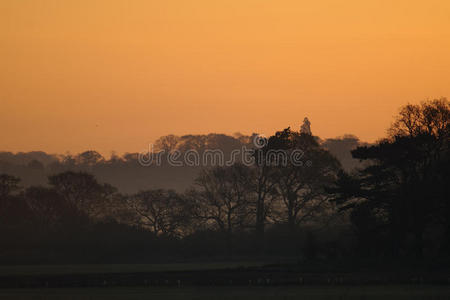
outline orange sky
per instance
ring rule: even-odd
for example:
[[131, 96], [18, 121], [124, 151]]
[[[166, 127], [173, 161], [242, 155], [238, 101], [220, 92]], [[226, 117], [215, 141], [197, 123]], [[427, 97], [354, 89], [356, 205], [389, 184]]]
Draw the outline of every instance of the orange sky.
[[53, 153], [77, 152], [92, 148], [108, 155], [112, 149], [120, 153], [145, 149], [148, 143], [165, 134], [257, 132], [269, 134], [289, 126], [298, 128], [305, 115], [311, 119], [313, 133], [322, 137], [333, 137], [350, 132], [369, 142], [383, 136], [399, 106], [409, 102], [450, 95], [450, 0], [333, 1], [259, 0], [0, 0], [0, 150], [17, 151], [41, 150]]

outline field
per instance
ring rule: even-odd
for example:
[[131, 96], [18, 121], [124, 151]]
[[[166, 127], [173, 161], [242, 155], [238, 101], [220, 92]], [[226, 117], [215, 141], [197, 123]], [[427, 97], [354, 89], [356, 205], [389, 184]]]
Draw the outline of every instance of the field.
[[308, 273], [288, 265], [268, 265], [261, 262], [225, 262], [221, 263], [194, 263], [155, 264], [77, 265], [15, 266], [0, 266], [0, 299], [48, 300], [65, 299], [73, 300], [134, 299], [211, 299], [215, 300], [228, 299], [384, 299], [450, 299], [450, 278], [447, 273], [423, 273], [413, 274], [409, 272], [397, 273], [392, 272], [378, 273], [332, 273], [324, 272]]
[[245, 262], [225, 262], [203, 263], [182, 263], [160, 264], [90, 264], [86, 265], [82, 264], [78, 265], [14, 265], [10, 266], [6, 265], [0, 266], [0, 276], [31, 275], [48, 275], [83, 274], [96, 274], [119, 273], [165, 272], [180, 271], [199, 271], [204, 270], [231, 269], [243, 267], [257, 267], [265, 264], [262, 262]]
[[195, 288], [191, 287], [171, 288], [90, 288], [68, 289], [34, 289], [12, 290], [0, 290], [0, 299], [23, 300], [31, 299], [36, 300], [91, 300], [124, 299], [134, 300], [143, 299], [164, 299], [168, 300], [177, 299], [219, 300], [224, 299], [314, 299], [320, 300], [337, 299], [343, 300], [348, 299], [382, 299], [386, 300], [395, 299], [450, 299], [450, 286], [433, 286], [389, 285], [387, 286], [335, 286], [321, 287], [315, 286], [293, 287], [209, 287]]

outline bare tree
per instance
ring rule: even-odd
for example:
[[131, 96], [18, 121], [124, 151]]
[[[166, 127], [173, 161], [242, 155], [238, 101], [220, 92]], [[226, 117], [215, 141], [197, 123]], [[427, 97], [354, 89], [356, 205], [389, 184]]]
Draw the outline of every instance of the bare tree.
[[102, 218], [107, 214], [114, 197], [116, 193], [116, 189], [112, 186], [108, 184], [100, 184], [93, 175], [83, 172], [78, 172], [69, 171], [58, 174], [49, 177], [49, 183], [62, 197], [76, 208], [95, 218]]
[[450, 102], [445, 98], [441, 98], [423, 102], [417, 105], [409, 104], [402, 107], [396, 119], [388, 131], [391, 137], [400, 136], [417, 136], [422, 134], [426, 134], [441, 139], [448, 138], [448, 133], [450, 114]]
[[157, 139], [154, 144], [155, 148], [154, 150], [157, 151], [164, 151], [166, 154], [171, 152], [176, 149], [177, 145], [180, 141], [180, 137], [173, 135], [166, 135], [168, 136], [163, 136]]
[[196, 180], [197, 188], [195, 195], [195, 205], [194, 213], [196, 218], [204, 221], [222, 231], [227, 233], [230, 238], [235, 230], [243, 230], [249, 227], [251, 223], [251, 217], [250, 200], [252, 188], [252, 183], [250, 177], [250, 169], [244, 165], [238, 164], [228, 167], [217, 167], [210, 169], [204, 170]]
[[272, 216], [276, 222], [280, 222], [287, 223], [292, 232], [302, 223], [321, 213], [324, 213], [330, 206], [325, 188], [335, 180], [340, 169], [340, 162], [327, 151], [320, 146], [315, 138], [309, 134], [292, 132], [289, 128], [279, 132], [269, 140], [269, 148], [276, 149], [281, 149], [290, 154], [293, 150], [300, 150], [304, 154], [301, 163], [290, 161], [285, 165], [278, 165], [274, 170], [272, 174], [273, 179], [276, 183], [275, 187], [281, 200], [278, 203], [278, 207], [273, 210]]
[[127, 201], [128, 206], [136, 215], [134, 222], [135, 224], [146, 228], [157, 235], [167, 235], [180, 236], [184, 234], [183, 229], [184, 224], [187, 222], [187, 216], [184, 211], [183, 200], [178, 194], [171, 190], [155, 189], [157, 190], [150, 190], [142, 191], [128, 198]]

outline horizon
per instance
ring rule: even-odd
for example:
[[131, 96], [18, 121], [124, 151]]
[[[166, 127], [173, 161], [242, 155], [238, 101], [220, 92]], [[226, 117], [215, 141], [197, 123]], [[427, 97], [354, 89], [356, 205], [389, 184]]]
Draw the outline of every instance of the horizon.
[[[147, 151], [150, 145], [154, 145], [158, 138], [171, 135], [173, 134], [168, 134], [159, 137], [152, 141], [144, 145], [144, 147], [135, 151], [128, 151], [120, 152], [113, 150], [101, 152], [96, 149], [86, 148], [79, 151], [72, 151], [68, 150], [61, 152], [51, 152], [45, 151], [41, 149], [33, 149], [25, 151], [21, 150], [15, 151], [6, 150], [0, 148], [0, 153], [5, 152], [9, 152], [15, 155], [22, 153], [43, 152], [49, 155], [73, 155], [82, 153], [86, 151], [95, 151], [102, 155], [105, 158], [109, 158], [114, 155], [123, 156], [127, 154], [137, 153], [141, 153]], [[263, 134], [256, 132], [249, 134], [240, 132], [236, 132], [231, 134], [224, 133], [211, 132], [207, 133], [202, 133], [196, 134], [190, 133], [175, 135], [181, 138], [185, 136], [189, 136], [191, 135], [198, 136], [219, 135], [223, 135], [235, 138], [237, 134], [250, 137], [254, 134], [261, 135], [267, 137], [271, 136], [276, 133], [267, 134]], [[373, 143], [380, 139], [378, 139], [371, 142], [361, 139], [357, 136], [351, 133], [347, 133], [332, 137], [322, 137], [318, 135], [314, 134], [314, 130], [313, 132], [313, 136], [317, 137], [324, 141], [331, 139], [341, 139], [347, 136], [353, 136], [358, 138], [359, 142], [364, 143]], [[280, 131], [286, 128], [281, 128], [275, 131]], [[294, 131], [299, 131], [294, 128], [290, 127]]]

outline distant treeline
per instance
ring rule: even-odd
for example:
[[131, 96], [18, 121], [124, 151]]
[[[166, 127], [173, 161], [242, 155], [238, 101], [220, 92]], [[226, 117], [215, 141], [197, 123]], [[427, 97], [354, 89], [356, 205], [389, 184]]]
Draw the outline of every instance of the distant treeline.
[[[229, 166], [209, 166], [192, 169], [194, 181], [183, 191], [164, 188], [143, 189], [127, 194], [93, 175], [103, 169], [103, 175], [118, 169], [134, 179], [144, 173], [133, 173], [141, 167], [134, 155], [106, 160], [93, 151], [47, 163], [39, 169], [52, 170], [45, 184], [23, 187], [19, 177], [8, 174], [0, 174], [0, 263], [110, 262], [147, 262], [203, 258], [287, 256], [295, 257], [300, 261], [334, 261], [366, 259], [387, 263], [401, 258], [414, 262], [426, 260], [446, 261], [450, 258], [449, 136], [450, 102], [444, 98], [403, 107], [391, 126], [387, 137], [373, 145], [360, 145], [350, 152], [359, 165], [355, 168], [343, 167], [336, 154], [343, 140], [358, 141], [352, 137], [323, 141], [312, 135], [307, 120], [299, 132], [286, 127], [253, 149], [254, 164], [249, 165], [239, 162]], [[183, 144], [189, 149], [212, 144], [197, 141], [201, 137], [235, 140], [236, 145], [251, 144], [254, 137], [231, 137], [211, 135], [183, 137], [168, 136], [160, 139], [155, 145], [169, 153]], [[302, 163], [281, 160], [278, 154], [290, 153], [301, 151]], [[31, 160], [24, 168], [37, 163]], [[154, 166], [156, 177], [160, 167]]]
[[[183, 191], [194, 183], [195, 178], [204, 166], [192, 167], [187, 166], [179, 167], [173, 167], [166, 163], [158, 167], [154, 166], [142, 166], [138, 160], [138, 153], [129, 153], [119, 156], [113, 153], [108, 159], [96, 151], [91, 150], [75, 155], [68, 154], [64, 155], [49, 154], [40, 151], [12, 153], [8, 152], [0, 152], [0, 173], [6, 173], [21, 178], [21, 185], [25, 187], [35, 185], [47, 185], [47, 176], [67, 171], [82, 171], [92, 173], [100, 181], [112, 184], [124, 193], [131, 193], [150, 188], [163, 188]], [[192, 135], [179, 136], [171, 135], [161, 137], [153, 143], [153, 151], [163, 151], [167, 154], [172, 151], [177, 150], [184, 154], [187, 150], [194, 150], [201, 153], [208, 149], [223, 151], [225, 158], [229, 158], [233, 150], [239, 150], [243, 147], [254, 148], [253, 141], [255, 134], [247, 136], [238, 133], [231, 136], [222, 134]], [[319, 143], [337, 157], [346, 170], [354, 169], [359, 164], [358, 160], [352, 158], [350, 152], [357, 147], [365, 144], [359, 141], [357, 137], [349, 135], [332, 139], [318, 140]]]

